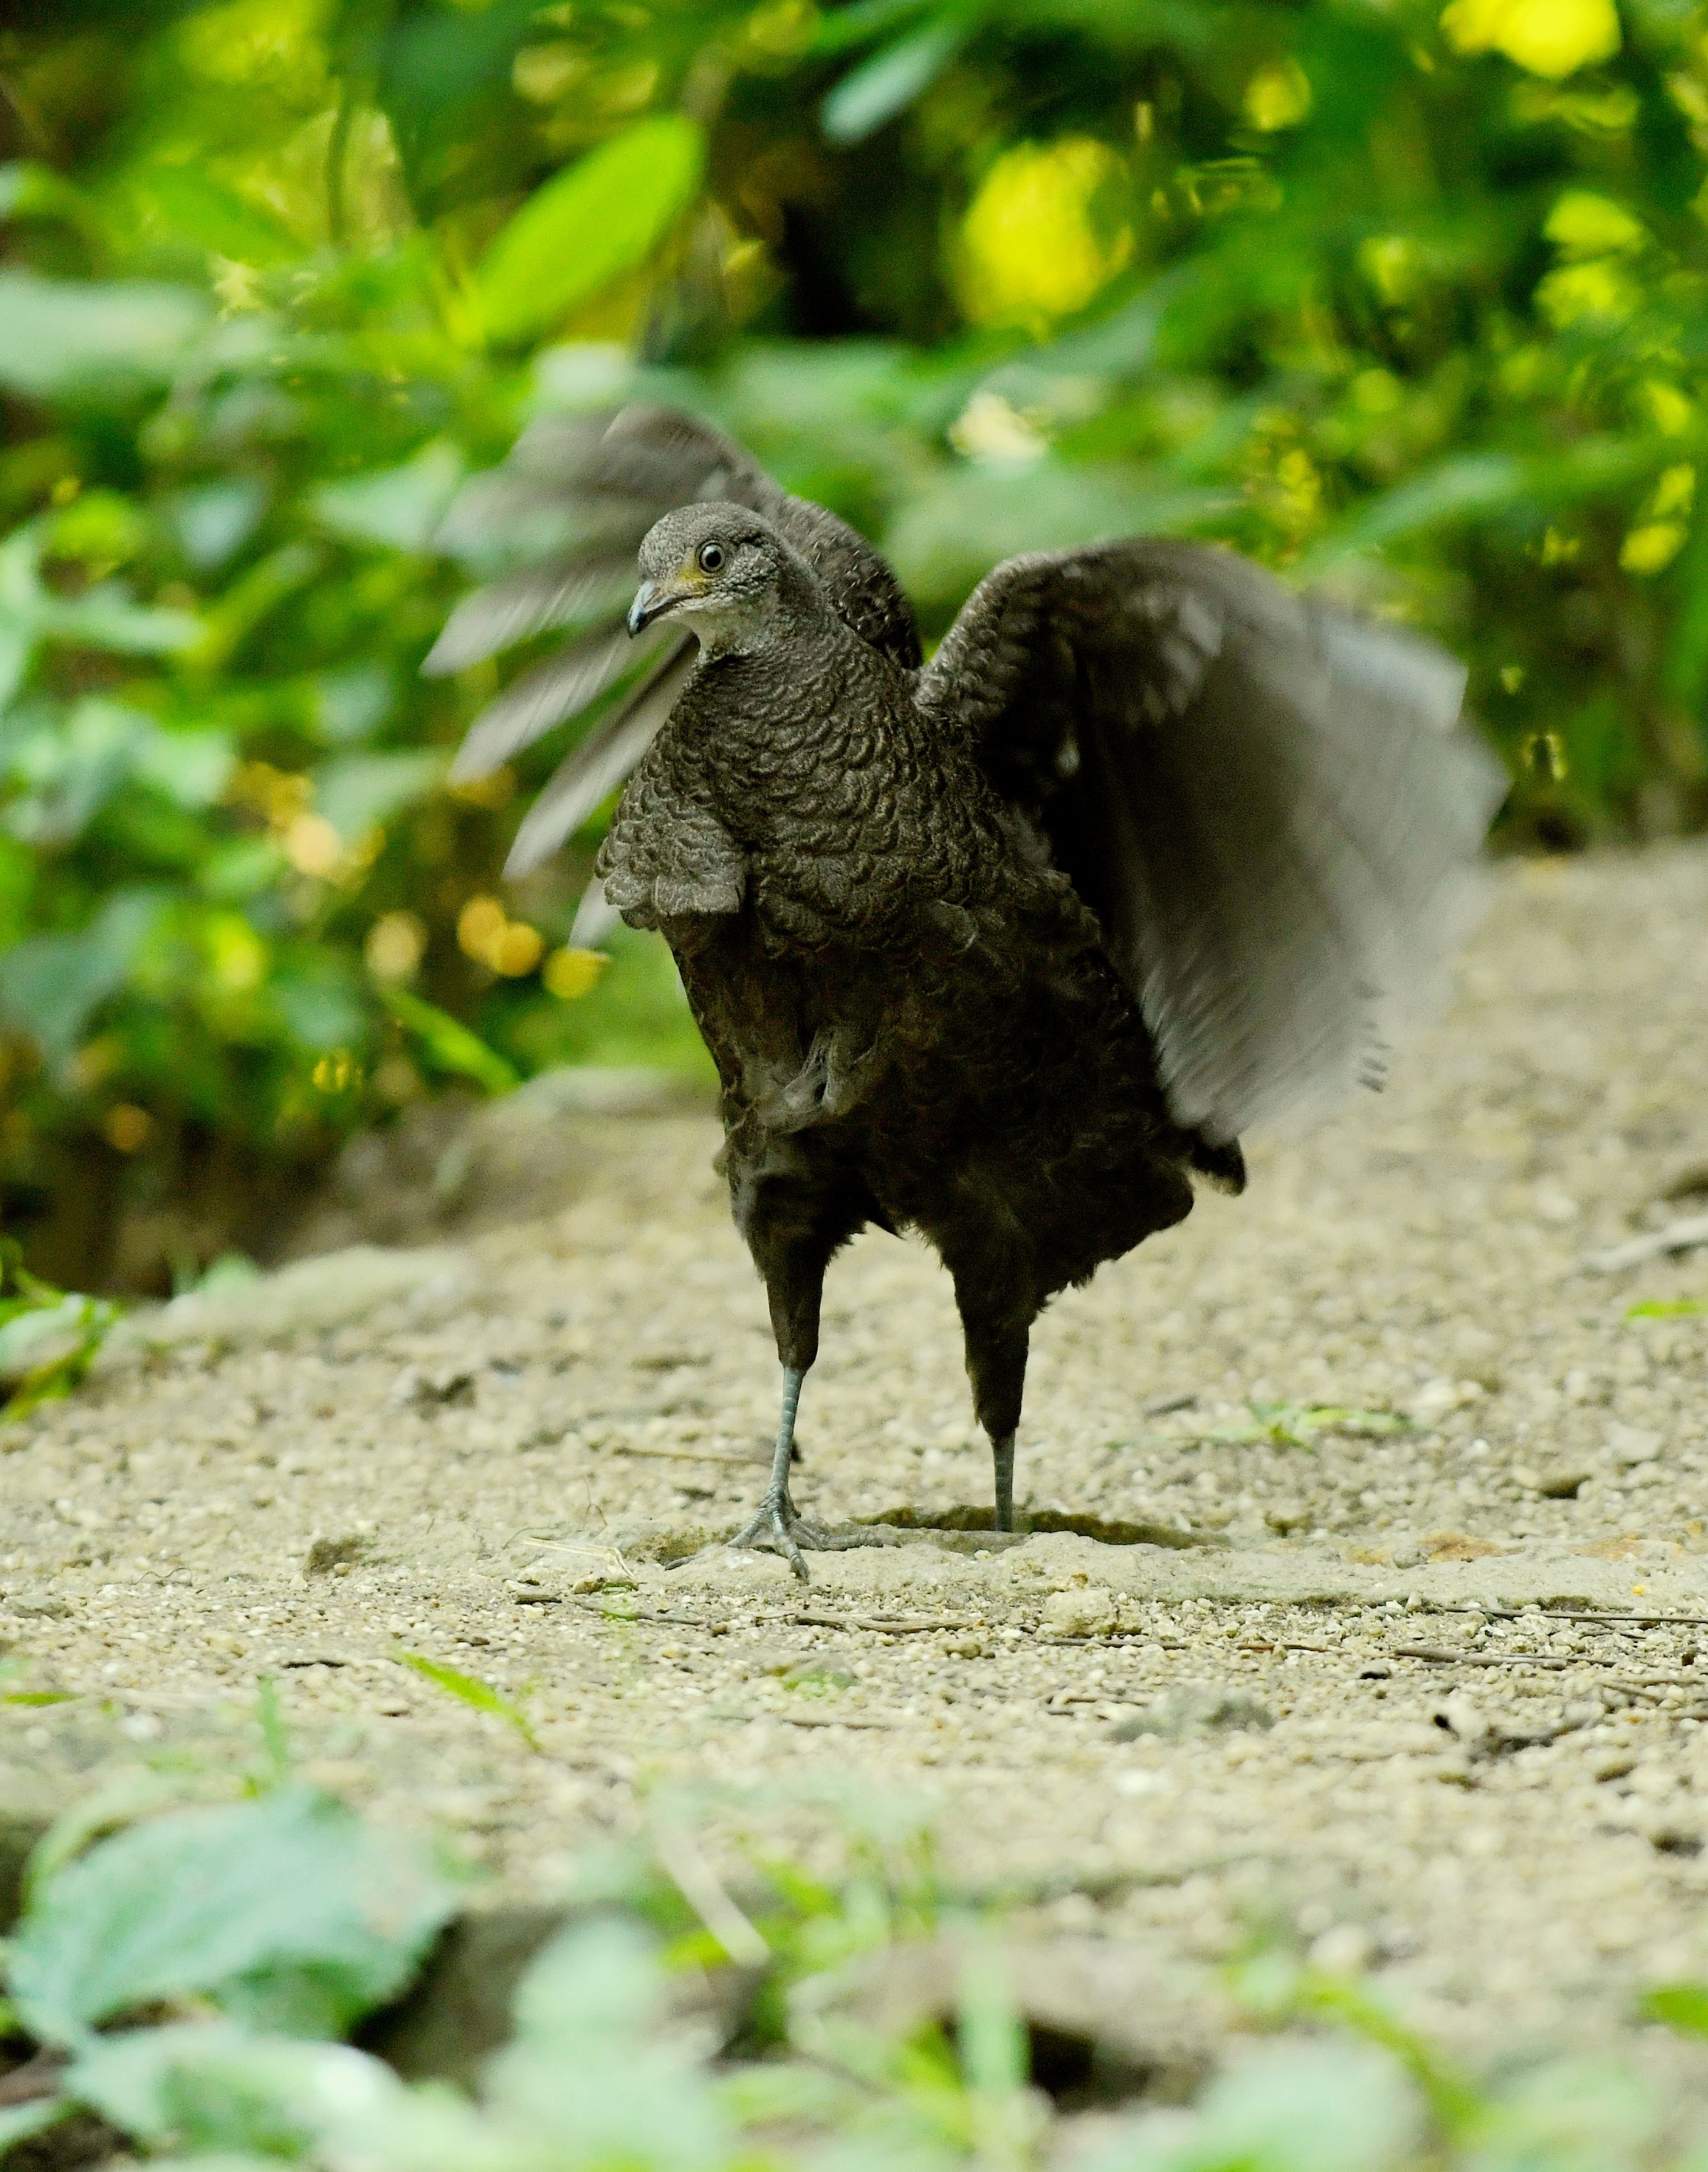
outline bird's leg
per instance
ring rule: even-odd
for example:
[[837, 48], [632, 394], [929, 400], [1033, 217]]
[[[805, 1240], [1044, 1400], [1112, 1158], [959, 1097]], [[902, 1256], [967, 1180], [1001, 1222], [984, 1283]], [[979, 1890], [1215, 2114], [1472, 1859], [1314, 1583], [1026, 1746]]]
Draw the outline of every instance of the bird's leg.
[[[805, 1582], [808, 1577], [796, 1533], [807, 1530], [800, 1524], [789, 1493], [788, 1480], [794, 1445], [795, 1422], [804, 1371], [785, 1367], [781, 1409], [770, 1480], [758, 1512], [732, 1543], [739, 1548], [769, 1542], [782, 1553], [797, 1577]], [[809, 1543], [819, 1535], [808, 1532]]]
[[977, 1282], [957, 1273], [955, 1288], [964, 1328], [967, 1366], [977, 1417], [991, 1442], [994, 1479], [994, 1529], [1002, 1533], [1013, 1529], [1012, 1491], [1016, 1434], [1020, 1417], [1029, 1347], [1030, 1313], [1013, 1305], [992, 1304], [992, 1295], [1002, 1296], [982, 1275]]
[[865, 1219], [863, 1202], [834, 1170], [820, 1175], [804, 1145], [791, 1138], [771, 1137], [758, 1153], [732, 1148], [730, 1175], [735, 1218], [765, 1284], [778, 1355], [784, 1371], [783, 1400], [770, 1482], [759, 1511], [733, 1541], [736, 1546], [769, 1546], [781, 1552], [796, 1576], [806, 1581], [808, 1573], [801, 1549], [846, 1544], [801, 1521], [792, 1503], [787, 1481], [802, 1381], [817, 1357], [823, 1284], [830, 1258]]
[[1016, 1437], [1011, 1433], [992, 1438], [994, 1474], [994, 1528], [997, 1532], [1011, 1533], [1013, 1528], [1012, 1488]]

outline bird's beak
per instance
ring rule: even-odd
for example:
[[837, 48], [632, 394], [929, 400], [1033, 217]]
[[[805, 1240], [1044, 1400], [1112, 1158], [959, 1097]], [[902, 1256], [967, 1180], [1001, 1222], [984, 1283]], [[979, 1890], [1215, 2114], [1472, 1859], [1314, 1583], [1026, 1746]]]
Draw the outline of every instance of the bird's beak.
[[631, 637], [637, 636], [647, 626], [685, 599], [683, 591], [668, 583], [648, 580], [642, 583], [636, 594], [626, 617], [627, 632]]

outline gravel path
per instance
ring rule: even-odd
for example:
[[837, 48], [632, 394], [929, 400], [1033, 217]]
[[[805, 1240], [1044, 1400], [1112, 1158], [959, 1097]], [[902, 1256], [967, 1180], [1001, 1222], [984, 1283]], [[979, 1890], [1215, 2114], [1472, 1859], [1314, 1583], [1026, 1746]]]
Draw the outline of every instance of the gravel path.
[[[954, 1879], [1013, 1885], [1042, 1925], [1145, 1942], [1191, 1972], [1277, 1925], [1333, 1965], [1367, 1965], [1407, 2013], [1470, 2056], [1615, 2039], [1690, 2096], [1708, 2093], [1701, 2058], [1632, 2019], [1642, 1984], [1708, 1970], [1708, 1252], [1591, 1273], [1582, 1257], [1708, 1212], [1708, 853], [1507, 868], [1455, 1012], [1389, 1091], [1302, 1142], [1259, 1147], [1244, 1200], [1203, 1196], [1192, 1219], [1057, 1304], [1036, 1333], [1018, 1487], [1034, 1513], [1098, 1519], [1110, 1542], [1058, 1529], [1004, 1550], [970, 1530], [822, 1559], [804, 1592], [768, 1556], [666, 1557], [731, 1528], [758, 1492], [776, 1382], [762, 1303], [708, 1167], [714, 1127], [699, 1116], [567, 1121], [566, 1142], [597, 1174], [566, 1211], [444, 1248], [308, 1262], [115, 1354], [86, 1394], [9, 1433], [0, 1556], [10, 1690], [74, 1691], [66, 1704], [0, 1706], [0, 1782], [20, 1807], [94, 1782], [194, 1789], [255, 1755], [255, 1678], [271, 1673], [306, 1767], [395, 1820], [453, 1830], [513, 1890], [551, 1891], [588, 1838], [636, 1829], [687, 1789], [732, 1820], [804, 1834], [826, 1794], [925, 1797]], [[824, 1357], [808, 1388], [798, 1493], [811, 1514], [921, 1521], [989, 1502], [987, 1453], [970, 1422], [948, 1283], [921, 1249], [872, 1234], [832, 1268]], [[540, 1749], [397, 1663], [400, 1648], [481, 1677], [526, 1710]]]

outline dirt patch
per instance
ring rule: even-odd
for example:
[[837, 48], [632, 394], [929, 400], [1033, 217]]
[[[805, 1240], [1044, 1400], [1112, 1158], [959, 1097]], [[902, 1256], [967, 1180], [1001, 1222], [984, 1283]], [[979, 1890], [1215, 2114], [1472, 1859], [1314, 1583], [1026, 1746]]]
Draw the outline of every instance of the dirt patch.
[[[1708, 1015], [1708, 855], [1681, 850], [1645, 859], [1508, 870], [1454, 1015], [1384, 1094], [1301, 1142], [1258, 1147], [1245, 1199], [1219, 1199], [1055, 1307], [1038, 1330], [1018, 1482], [1030, 1531], [994, 1544], [987, 1451], [971, 1421], [948, 1288], [920, 1248], [867, 1235], [831, 1271], [822, 1361], [808, 1386], [797, 1493], [811, 1516], [887, 1521], [903, 1542], [823, 1557], [803, 1591], [777, 1560], [720, 1547], [761, 1487], [777, 1383], [762, 1298], [728, 1223], [704, 1116], [575, 1115], [577, 1196], [547, 1220], [314, 1261], [130, 1340], [83, 1396], [11, 1433], [0, 1521], [0, 1616], [11, 1691], [68, 1702], [0, 1705], [0, 1811], [22, 1789], [218, 1785], [258, 1755], [255, 1678], [271, 1675], [301, 1765], [396, 1823], [451, 1831], [518, 1906], [555, 1897], [585, 1846], [686, 1814], [814, 1854], [825, 1821], [909, 1798], [932, 1805], [948, 1874], [1010, 1904], [1025, 1935], [1140, 1947], [1207, 1999], [1218, 1964], [1267, 1925], [1340, 1965], [1367, 1965], [1407, 2015], [1474, 2057], [1571, 2040], [1658, 2066], [1680, 2097], [1699, 2090], [1697, 2056], [1631, 2021], [1643, 1984], [1708, 1971], [1707, 1319], [1676, 1308], [1708, 1291], [1708, 1253], [1659, 1253], [1612, 1275], [1580, 1263], [1678, 1218], [1677, 1183], [1708, 1160], [1702, 1022]], [[398, 1658], [409, 1652], [488, 1684], [532, 1730], [461, 1702]]]

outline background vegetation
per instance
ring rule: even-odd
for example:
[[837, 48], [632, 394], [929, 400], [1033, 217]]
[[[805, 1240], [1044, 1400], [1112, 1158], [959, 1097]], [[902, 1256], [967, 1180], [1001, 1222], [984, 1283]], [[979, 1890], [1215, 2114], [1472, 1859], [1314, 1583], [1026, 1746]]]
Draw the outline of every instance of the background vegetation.
[[500, 458], [529, 412], [657, 389], [717, 413], [795, 487], [836, 505], [891, 551], [935, 632], [987, 565], [1012, 550], [1148, 527], [1216, 535], [1437, 632], [1472, 661], [1474, 702], [1515, 775], [1508, 835], [1555, 847], [1697, 826], [1707, 818], [1708, 526], [1691, 519], [1708, 385], [1708, 13], [1677, 0], [3, 0], [0, 55], [0, 1207], [37, 1271], [89, 1287], [160, 1288], [234, 1245], [258, 1250], [346, 1136], [457, 1076], [489, 1090], [558, 1061], [697, 1061], [667, 965], [655, 947], [619, 943], [608, 968], [565, 945], [593, 840], [518, 890], [496, 872], [551, 746], [473, 793], [443, 787], [447, 755], [495, 683], [491, 666], [429, 685], [416, 666], [474, 562], [448, 513], [460, 479]]

